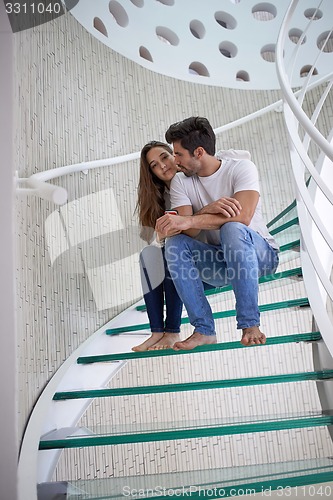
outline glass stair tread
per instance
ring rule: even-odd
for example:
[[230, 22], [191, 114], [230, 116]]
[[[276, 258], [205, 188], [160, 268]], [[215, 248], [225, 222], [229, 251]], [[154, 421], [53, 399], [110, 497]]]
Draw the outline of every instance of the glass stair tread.
[[296, 200], [293, 200], [287, 207], [278, 214], [270, 221], [266, 224], [269, 229], [273, 227], [273, 226], [277, 227], [278, 223], [280, 225], [287, 220], [294, 218], [297, 215]]
[[260, 344], [261, 345], [244, 346], [239, 341], [218, 343], [214, 344], [199, 346], [192, 350], [182, 350], [176, 351], [172, 349], [153, 351], [133, 352], [135, 351], [113, 354], [104, 354], [78, 357], [77, 362], [79, 364], [86, 364], [98, 362], [102, 362], [126, 360], [141, 358], [193, 354], [202, 352], [223, 350], [236, 349], [263, 348], [266, 346], [297, 342], [304, 342], [319, 341], [321, 338], [320, 332], [316, 331], [317, 332], [298, 333], [273, 337], [269, 337], [264, 345]]
[[[265, 312], [278, 310], [287, 308], [300, 307], [305, 307], [309, 306], [309, 302], [307, 297], [300, 297], [302, 298], [293, 299], [271, 303], [259, 305], [260, 312]], [[141, 324], [132, 325], [121, 327], [108, 329], [104, 332], [108, 335], [117, 335], [123, 333], [136, 331], [150, 329], [150, 323], [145, 323]], [[230, 317], [236, 316], [236, 310], [232, 309], [233, 310], [229, 310], [218, 312], [214, 312], [213, 317], [215, 320]], [[183, 317], [181, 320], [181, 324], [187, 324], [190, 322], [188, 317]]]
[[294, 373], [242, 378], [194, 382], [170, 384], [152, 385], [133, 387], [93, 389], [56, 392], [53, 398], [54, 401], [73, 399], [79, 399], [122, 396], [150, 394], [172, 392], [180, 392], [198, 390], [216, 389], [281, 383], [295, 382], [313, 380], [317, 381], [322, 380], [327, 380], [333, 378], [333, 370], [325, 370], [321, 371]]
[[[278, 272], [270, 275], [264, 276], [259, 279], [259, 283], [262, 284], [270, 282], [297, 276], [298, 277], [302, 276], [302, 267], [297, 267], [287, 270]], [[218, 288], [214, 288], [205, 290], [205, 295], [207, 296], [214, 295], [227, 292], [232, 290], [231, 284], [226, 286]], [[146, 304], [136, 306], [136, 311], [146, 311]]]
[[285, 251], [291, 248], [285, 247], [285, 245], [289, 239], [295, 239], [300, 237], [300, 232], [297, 209], [296, 206], [296, 201], [294, 200], [291, 204], [273, 219], [269, 222], [267, 224], [270, 233], [273, 235], [280, 246], [280, 251]]
[[285, 252], [291, 250], [299, 250], [300, 244], [300, 239], [298, 238], [296, 239], [291, 240], [293, 241], [282, 243], [284, 244], [280, 244], [280, 253], [283, 252]]
[[291, 413], [280, 415], [268, 415], [242, 416], [231, 418], [220, 418], [182, 422], [153, 422], [141, 424], [128, 424], [108, 426], [93, 426], [82, 428], [77, 427], [58, 429], [47, 434], [40, 439], [39, 450], [86, 447], [158, 441], [207, 437], [284, 430], [333, 425], [333, 411], [316, 412]]
[[67, 481], [67, 498], [85, 500], [100, 499], [123, 498], [128, 492], [137, 493], [137, 497], [144, 498], [164, 498], [165, 489], [170, 491], [174, 490], [177, 497], [206, 497], [213, 498], [215, 488], [222, 491], [215, 491], [222, 497], [230, 496], [232, 488], [251, 488], [261, 493], [265, 490], [270, 491], [278, 488], [314, 484], [331, 481], [333, 477], [333, 459], [329, 457], [314, 459], [223, 468], [177, 472], [136, 476], [115, 477], [99, 479]]
[[293, 217], [293, 218], [274, 228], [271, 228], [269, 231], [272, 235], [276, 235], [288, 229], [293, 226], [298, 225], [299, 223], [298, 217]]

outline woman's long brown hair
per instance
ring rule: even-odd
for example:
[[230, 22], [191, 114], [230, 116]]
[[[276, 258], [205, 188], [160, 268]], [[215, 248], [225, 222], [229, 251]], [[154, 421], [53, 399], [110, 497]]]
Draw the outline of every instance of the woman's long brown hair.
[[163, 215], [165, 208], [164, 192], [166, 187], [164, 182], [154, 175], [147, 161], [147, 153], [152, 149], [156, 147], [162, 147], [171, 154], [173, 154], [172, 150], [169, 145], [158, 141], [151, 141], [144, 146], [141, 151], [140, 162], [140, 174], [138, 188], [138, 199], [136, 209], [138, 213], [140, 224], [142, 228], [141, 234], [142, 238], [148, 241], [151, 239], [156, 222], [157, 219]]

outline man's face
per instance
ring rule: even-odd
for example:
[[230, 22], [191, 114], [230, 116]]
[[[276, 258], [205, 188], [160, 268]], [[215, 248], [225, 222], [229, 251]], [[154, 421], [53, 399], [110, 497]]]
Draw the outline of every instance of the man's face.
[[201, 166], [201, 162], [198, 158], [195, 150], [193, 156], [190, 155], [189, 151], [185, 149], [181, 146], [180, 141], [173, 142], [173, 147], [176, 163], [180, 169], [185, 175], [189, 177], [199, 173]]

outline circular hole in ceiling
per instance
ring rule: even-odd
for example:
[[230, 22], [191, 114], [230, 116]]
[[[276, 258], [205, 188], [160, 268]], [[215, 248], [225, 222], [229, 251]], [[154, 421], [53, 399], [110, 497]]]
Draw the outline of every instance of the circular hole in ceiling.
[[324, 52], [328, 53], [333, 52], [333, 33], [328, 31], [323, 33], [319, 36], [317, 40], [317, 44], [318, 48]]
[[300, 71], [300, 77], [302, 77], [303, 78], [308, 76], [310, 72], [312, 71], [312, 73], [312, 75], [318, 75], [318, 70], [315, 68], [312, 70], [312, 66], [310, 65], [305, 65], [307, 66], [303, 66]]
[[275, 45], [273, 44], [267, 44], [269, 45], [265, 45], [261, 50], [261, 56], [265, 61], [270, 62], [275, 62]]
[[134, 5], [140, 8], [142, 8], [144, 5], [144, 0], [130, 0]]
[[202, 22], [198, 20], [192, 20], [190, 24], [190, 30], [193, 36], [199, 39], [200, 39], [204, 38], [206, 31], [204, 26]]
[[219, 48], [220, 53], [225, 57], [230, 58], [232, 58], [236, 56], [238, 51], [237, 46], [232, 43], [228, 41], [225, 41], [220, 43]]
[[166, 27], [161, 26], [157, 26], [159, 27], [156, 27], [156, 34], [160, 40], [167, 44], [174, 45], [172, 46], [177, 46], [179, 43], [179, 39], [178, 37], [173, 31]]
[[215, 19], [217, 23], [221, 26], [226, 29], [230, 29], [231, 30], [236, 28], [237, 24], [237, 22], [235, 18], [229, 14], [225, 12], [221, 11], [215, 13]]
[[173, 6], [174, 4], [174, 0], [155, 0], [158, 1], [160, 3], [161, 3], [168, 6]]
[[120, 3], [115, 0], [111, 0], [109, 3], [109, 10], [111, 14], [114, 18], [118, 25], [122, 27], [126, 27], [129, 23], [129, 19], [127, 14], [125, 10]]
[[252, 9], [252, 14], [255, 19], [259, 21], [270, 21], [275, 18], [277, 14], [277, 10], [275, 6], [275, 5], [268, 3], [262, 3], [255, 5]]
[[249, 82], [250, 80], [249, 73], [243, 70], [239, 70], [241, 71], [238, 71], [236, 77], [236, 81], [240, 81]]
[[189, 67], [189, 73], [194, 74], [200, 76], [210, 77], [209, 73], [208, 69], [202, 63], [198, 62], [192, 62]]
[[[288, 34], [289, 38], [293, 43], [297, 44], [301, 38], [303, 33], [302, 30], [295, 28], [294, 28], [290, 30]], [[301, 44], [303, 44], [306, 42], [306, 38], [304, 35], [304, 39], [303, 37]]]
[[139, 49], [139, 53], [140, 57], [148, 61], [153, 62], [153, 59], [148, 49], [143, 46], [142, 45]]
[[314, 8], [310, 8], [304, 11], [304, 15], [307, 19], [312, 20], [318, 20], [322, 18], [323, 14], [319, 9]]
[[95, 17], [93, 21], [93, 25], [95, 29], [105, 36], [108, 37], [107, 29], [106, 28], [103, 22], [100, 18], [96, 17]]

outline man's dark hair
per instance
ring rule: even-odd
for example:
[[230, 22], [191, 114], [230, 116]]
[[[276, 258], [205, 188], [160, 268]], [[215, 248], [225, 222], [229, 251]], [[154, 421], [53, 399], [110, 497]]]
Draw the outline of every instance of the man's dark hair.
[[172, 124], [165, 133], [165, 139], [170, 144], [176, 141], [180, 141], [181, 146], [189, 151], [193, 157], [194, 150], [202, 146], [208, 154], [212, 156], [215, 155], [216, 137], [214, 132], [208, 120], [203, 117], [191, 117], [179, 122]]

